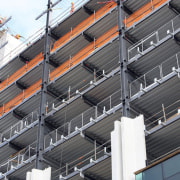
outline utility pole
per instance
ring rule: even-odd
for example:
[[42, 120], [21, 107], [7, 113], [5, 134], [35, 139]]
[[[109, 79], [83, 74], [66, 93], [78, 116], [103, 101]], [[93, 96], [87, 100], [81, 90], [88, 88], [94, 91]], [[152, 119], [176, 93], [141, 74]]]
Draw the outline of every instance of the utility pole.
[[125, 36], [125, 26], [123, 22], [124, 17], [123, 16], [123, 6], [124, 0], [117, 0], [118, 19], [118, 23], [119, 39], [119, 57], [120, 69], [121, 87], [121, 91], [122, 109], [122, 116], [127, 117], [129, 117], [130, 112], [129, 99], [129, 85], [128, 80], [127, 63], [126, 45], [126, 43], [124, 38]]
[[37, 150], [36, 165], [36, 169], [40, 169], [42, 170], [43, 153], [44, 147], [44, 137], [45, 119], [46, 112], [47, 96], [47, 87], [49, 79], [49, 73], [48, 75], [49, 69], [49, 65], [50, 47], [50, 36], [51, 32], [50, 21], [50, 16], [52, 9], [52, 4], [51, 0], [48, 0], [47, 11], [47, 15], [45, 33], [45, 37], [44, 52], [43, 69], [42, 78], [41, 91], [40, 110], [38, 127], [38, 131], [37, 146]]

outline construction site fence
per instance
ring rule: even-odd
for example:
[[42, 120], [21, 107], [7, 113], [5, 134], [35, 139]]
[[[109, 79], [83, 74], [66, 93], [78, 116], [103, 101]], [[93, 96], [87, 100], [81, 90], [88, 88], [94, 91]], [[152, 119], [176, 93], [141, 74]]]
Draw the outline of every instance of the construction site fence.
[[62, 179], [75, 171], [79, 170], [87, 165], [94, 163], [100, 158], [105, 157], [103, 156], [109, 154], [107, 155], [111, 156], [111, 141], [109, 140], [104, 143], [105, 144], [99, 145], [97, 144], [95, 140], [94, 143], [94, 147], [89, 151], [85, 154], [82, 154], [81, 156], [74, 160], [68, 163], [66, 163], [66, 165], [61, 167], [61, 168], [52, 172], [53, 177], [56, 179], [58, 176], [60, 180], [62, 180]]
[[24, 164], [26, 164], [26, 160], [27, 161], [34, 156], [36, 156], [36, 146], [37, 142], [35, 142], [33, 143], [20, 151], [18, 153], [14, 154], [14, 156], [10, 158], [4, 163], [3, 162], [0, 166], [0, 171], [2, 176], [3, 175], [5, 176], [4, 174], [11, 170], [16, 169], [21, 165]]
[[141, 56], [145, 54], [150, 48], [155, 47], [162, 41], [169, 36], [173, 36], [176, 32], [180, 30], [180, 15], [178, 15], [170, 21], [161, 27], [156, 31], [144, 38], [135, 44], [129, 47], [128, 50], [128, 60], [136, 59]]
[[39, 112], [37, 111], [35, 111], [29, 114], [17, 123], [10, 127], [6, 130], [1, 133], [0, 134], [0, 143], [7, 142], [14, 136], [20, 134], [22, 130], [26, 129], [27, 128], [33, 123], [39, 119]]
[[[44, 149], [52, 145], [54, 145], [63, 138], [68, 136], [72, 133], [83, 127], [92, 121], [95, 120], [100, 116], [104, 114], [111, 109], [121, 103], [120, 96], [120, 90], [119, 90], [99, 103], [98, 102], [97, 106], [92, 107], [74, 118], [69, 122], [66, 123], [50, 133], [45, 136], [44, 141]], [[64, 121], [62, 122], [65, 122], [65, 118]]]
[[[180, 71], [180, 53], [174, 55], [162, 63], [146, 73], [137, 79], [130, 83], [130, 97], [135, 96], [133, 95], [137, 94], [142, 91], [146, 91], [146, 88], [159, 81], [163, 79], [163, 78], [171, 73], [177, 72]], [[180, 76], [178, 72], [177, 74], [179, 76]]]
[[162, 125], [161, 124], [166, 122], [172, 118], [180, 114], [180, 99], [178, 99], [178, 100], [170, 104], [165, 106], [163, 103], [161, 107], [159, 107], [160, 110], [159, 111], [155, 113], [151, 116], [145, 119], [146, 129], [147, 130], [149, 130], [153, 128], [158, 125]]

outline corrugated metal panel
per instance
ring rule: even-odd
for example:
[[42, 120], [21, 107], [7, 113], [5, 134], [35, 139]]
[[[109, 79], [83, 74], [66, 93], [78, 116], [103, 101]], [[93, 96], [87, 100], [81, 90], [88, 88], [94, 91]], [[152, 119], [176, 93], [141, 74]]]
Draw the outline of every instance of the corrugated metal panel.
[[[156, 88], [147, 93], [140, 98], [135, 100], [136, 101], [131, 102], [132, 105], [143, 112], [147, 112], [149, 113], [144, 116], [149, 116], [149, 117], [153, 115], [157, 112], [161, 110], [162, 110], [162, 103], [166, 107], [170, 105], [180, 98], [177, 97], [180, 97], [180, 86], [179, 79], [177, 76], [173, 78], [162, 84]], [[155, 118], [158, 118], [158, 116], [156, 117], [155, 115]], [[149, 123], [148, 121], [147, 123]]]
[[1, 69], [0, 70], [0, 80], [2, 81], [8, 78], [8, 76], [10, 76], [12, 74], [24, 65], [24, 62], [23, 62], [17, 57], [12, 60], [6, 65]]
[[99, 38], [97, 37], [99, 37], [110, 29], [116, 25], [117, 25], [117, 12], [118, 11], [114, 10], [106, 16], [104, 17], [99, 21], [97, 21], [99, 22], [95, 24], [86, 31], [84, 32], [86, 33], [90, 35], [91, 35], [91, 37]]
[[68, 122], [81, 113], [90, 108], [90, 105], [86, 104], [83, 99], [80, 98], [75, 101], [71, 103], [66, 107], [65, 107], [59, 111], [55, 113], [54, 114], [54, 115], [47, 118], [46, 121], [50, 122], [51, 123], [56, 127], [58, 127]]
[[130, 70], [131, 69], [138, 74], [140, 74], [142, 75], [148, 71], [152, 70], [155, 67], [159, 65], [165, 61], [169, 58], [173, 56], [177, 53], [178, 53], [180, 49], [178, 44], [174, 39], [170, 39], [161, 45], [157, 47], [145, 55], [137, 61], [129, 65]]
[[94, 146], [94, 144], [86, 140], [79, 135], [76, 135], [75, 137], [54, 148], [53, 150], [45, 154], [50, 158], [55, 159], [59, 161], [59, 163], [60, 163], [64, 162], [69, 163], [75, 160], [92, 150], [93, 150]]
[[138, 9], [150, 1], [148, 0], [127, 0], [125, 3], [126, 6], [133, 12], [134, 12]]
[[165, 24], [177, 15], [176, 13], [169, 9], [168, 5], [166, 5], [158, 11], [154, 13], [143, 21], [137, 25], [136, 24], [135, 28], [131, 28], [128, 32], [132, 38], [137, 39], [135, 40], [140, 40], [146, 36], [159, 28]]
[[153, 155], [154, 159], [158, 158], [158, 157], [163, 155], [171, 151], [176, 148], [180, 147], [179, 136], [180, 138], [180, 130], [179, 132], [180, 124], [180, 120], [179, 120], [175, 122], [174, 123], [169, 125], [158, 131], [148, 136], [147, 136], [146, 140], [147, 148], [150, 153], [150, 155]]
[[7, 88], [3, 91], [0, 93], [0, 106], [1, 106], [7, 102], [12, 99], [21, 92], [23, 91], [19, 88], [18, 88], [16, 84], [11, 84], [13, 85]]
[[87, 129], [86, 132], [92, 133], [95, 137], [98, 137], [98, 139], [102, 139], [105, 142], [109, 140], [110, 138], [110, 132], [114, 130], [114, 121], [122, 119], [121, 118], [121, 113], [122, 112], [118, 111], [113, 114], [105, 118], [99, 122]]
[[9, 127], [13, 125], [18, 122], [19, 122], [19, 120], [13, 116], [13, 113], [9, 113], [8, 115], [1, 117], [0, 124], [0, 132], [2, 132], [8, 128], [6, 127]]
[[112, 94], [117, 91], [120, 90], [120, 77], [117, 73], [117, 75], [115, 75], [111, 78], [107, 80], [103, 83], [96, 87], [91, 91], [86, 93], [85, 95], [89, 97], [88, 98], [93, 102], [94, 100], [94, 102], [97, 103], [101, 102], [104, 99]]
[[17, 150], [10, 147], [8, 143], [7, 145], [2, 147], [1, 149], [0, 147], [0, 154], [1, 154], [0, 158], [0, 162], [1, 164], [5, 162], [7, 162], [7, 160], [11, 157], [9, 156], [17, 152]]
[[36, 126], [32, 128], [27, 131], [19, 136], [13, 140], [12, 139], [12, 143], [18, 146], [22, 147], [26, 147], [30, 144], [31, 144], [36, 141], [37, 137], [37, 126]]
[[89, 44], [89, 42], [81, 35], [77, 37], [72, 41], [63, 47], [50, 57], [54, 60], [52, 61], [54, 61], [58, 63], [59, 64], [60, 64], [70, 59], [70, 57], [74, 57], [72, 56], [79, 52], [82, 48]]

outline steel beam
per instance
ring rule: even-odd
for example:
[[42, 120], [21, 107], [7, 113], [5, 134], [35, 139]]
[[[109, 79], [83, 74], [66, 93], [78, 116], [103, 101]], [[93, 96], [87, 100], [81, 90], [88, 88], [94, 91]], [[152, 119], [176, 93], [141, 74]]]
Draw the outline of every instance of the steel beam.
[[46, 109], [47, 93], [47, 89], [49, 74], [49, 65], [50, 47], [50, 36], [51, 32], [50, 21], [50, 14], [52, 10], [52, 4], [51, 0], [48, 0], [47, 11], [46, 27], [45, 32], [45, 40], [44, 51], [43, 70], [42, 77], [41, 92], [40, 111], [38, 127], [37, 147], [35, 168], [38, 169], [42, 170], [43, 166], [43, 157], [44, 141], [45, 121]]
[[169, 3], [169, 8], [172, 10], [178, 15], [180, 14], [180, 10], [175, 6], [174, 6], [172, 2]]
[[59, 169], [60, 163], [56, 160], [51, 157], [45, 156], [43, 160], [44, 162], [54, 168]]
[[180, 38], [176, 35], [175, 34], [174, 39], [179, 46], [180, 44]]
[[24, 57], [21, 55], [18, 56], [18, 57], [21, 61], [25, 63], [29, 62], [29, 58]]
[[130, 112], [129, 101], [129, 89], [128, 80], [127, 63], [126, 45], [126, 43], [124, 38], [125, 36], [125, 28], [123, 22], [124, 17], [123, 16], [124, 12], [123, 11], [123, 6], [124, 0], [117, 0], [118, 16], [118, 22], [119, 40], [119, 55], [120, 73], [120, 77], [121, 89], [122, 107], [122, 116], [127, 117], [131, 116], [129, 114], [129, 110]]
[[[13, 176], [7, 179], [10, 180], [23, 180], [25, 179], [19, 178], [17, 178]], [[6, 179], [5, 178], [5, 180], [6, 180]]]
[[15, 110], [13, 110], [13, 116], [20, 120], [22, 120], [25, 116], [22, 112]]
[[91, 73], [96, 73], [97, 76], [101, 76], [103, 73], [103, 71], [98, 69], [98, 68], [91, 63], [87, 62], [83, 62], [82, 64], [82, 68], [83, 67]]
[[90, 101], [90, 97], [89, 99], [87, 95], [82, 95], [82, 97], [85, 103], [91, 106], [96, 106], [97, 104], [97, 102], [95, 102], [91, 100]]
[[55, 34], [51, 32], [51, 36], [50, 34], [51, 38], [53, 38], [56, 42], [59, 38], [61, 37], [59, 37]]
[[51, 131], [52, 131], [58, 128], [58, 127], [54, 125], [50, 122], [46, 120], [45, 123], [46, 128], [47, 128]]
[[133, 45], [134, 44], [139, 41], [131, 35], [130, 36], [129, 32], [126, 32], [125, 34], [125, 38], [129, 43]]
[[49, 86], [48, 86], [47, 90], [47, 94], [58, 100], [59, 98], [60, 101], [66, 97], [59, 97], [63, 94], [62, 93], [57, 91], [58, 90], [55, 90]]
[[129, 15], [131, 15], [133, 13], [127, 6], [123, 5], [123, 10]]
[[53, 66], [55, 68], [57, 68], [59, 65], [57, 62], [53, 61], [52, 56], [49, 60], [49, 64]]
[[[96, 175], [91, 172], [92, 173], [86, 173], [84, 176], [85, 179], [88, 180], [98, 180], [96, 179], [100, 180], [104, 180], [104, 178], [99, 177], [101, 176]], [[87, 169], [87, 171], [88, 171], [88, 170]]]
[[16, 150], [17, 151], [19, 151], [23, 149], [23, 148], [11, 142], [9, 142], [9, 147]]
[[28, 87], [21, 83], [17, 81], [15, 83], [17, 87], [21, 89], [22, 90], [29, 88]]
[[[99, 146], [101, 146], [107, 142], [107, 140], [101, 139], [96, 135], [90, 132], [87, 131], [83, 134], [85, 135], [85, 139], [94, 144], [95, 140], [97, 142], [95, 143]], [[106, 145], [105, 148], [107, 145], [106, 143]]]
[[84, 32], [83, 35], [85, 39], [89, 42], [93, 42], [94, 40], [95, 39], [88, 34]]
[[95, 12], [91, 9], [85, 6], [83, 6], [84, 11], [88, 14], [91, 15]]

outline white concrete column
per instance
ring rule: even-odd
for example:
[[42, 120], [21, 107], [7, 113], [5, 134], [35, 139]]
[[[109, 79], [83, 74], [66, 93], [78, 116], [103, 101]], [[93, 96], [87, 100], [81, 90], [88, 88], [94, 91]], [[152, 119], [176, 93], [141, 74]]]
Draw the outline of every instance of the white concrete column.
[[145, 162], [146, 160], [146, 153], [145, 138], [145, 134], [144, 132], [145, 128], [144, 123], [144, 119], [142, 115], [140, 115], [140, 116], [134, 119], [123, 117], [122, 116], [121, 122], [115, 122], [115, 128], [113, 132], [111, 134], [112, 166], [112, 180], [135, 180], [135, 177], [134, 172], [146, 166]]
[[50, 167], [44, 170], [32, 169], [32, 172], [27, 172], [26, 176], [26, 180], [51, 180], [51, 168]]
[[123, 180], [123, 176], [122, 159], [122, 147], [121, 143], [122, 145], [121, 138], [121, 125], [120, 121], [115, 121], [114, 126], [114, 131], [111, 132], [111, 155], [112, 161], [111, 159], [112, 167], [112, 180]]

